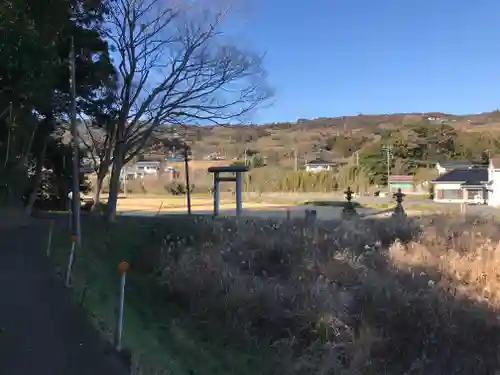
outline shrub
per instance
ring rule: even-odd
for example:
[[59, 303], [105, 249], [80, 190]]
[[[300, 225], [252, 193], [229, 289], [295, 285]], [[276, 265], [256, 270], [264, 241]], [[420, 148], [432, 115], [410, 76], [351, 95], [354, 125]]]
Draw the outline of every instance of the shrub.
[[[165, 185], [164, 188], [167, 192], [173, 195], [183, 195], [187, 194], [187, 192], [186, 185], [183, 183], [176, 182]], [[191, 193], [194, 191], [195, 187], [194, 185], [191, 185], [190, 191]]]

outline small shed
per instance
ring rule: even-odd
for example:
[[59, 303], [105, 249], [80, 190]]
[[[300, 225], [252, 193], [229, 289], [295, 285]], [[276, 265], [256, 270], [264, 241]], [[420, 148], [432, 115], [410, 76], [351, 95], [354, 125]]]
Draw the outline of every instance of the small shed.
[[412, 175], [391, 175], [388, 182], [390, 192], [397, 192], [400, 188], [403, 193], [414, 192], [415, 190], [415, 186]]

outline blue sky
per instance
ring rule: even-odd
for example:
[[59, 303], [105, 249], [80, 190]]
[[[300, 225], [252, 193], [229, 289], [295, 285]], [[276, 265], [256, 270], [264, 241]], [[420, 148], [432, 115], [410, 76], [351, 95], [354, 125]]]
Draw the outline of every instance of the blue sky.
[[255, 118], [255, 122], [294, 121], [300, 118], [337, 116], [368, 113], [419, 112], [438, 111], [456, 113], [473, 113], [500, 108], [500, 0], [253, 0], [258, 3], [246, 22], [239, 26], [238, 35], [245, 35], [245, 42], [267, 54], [266, 61], [270, 82], [276, 90], [273, 106], [259, 111]]

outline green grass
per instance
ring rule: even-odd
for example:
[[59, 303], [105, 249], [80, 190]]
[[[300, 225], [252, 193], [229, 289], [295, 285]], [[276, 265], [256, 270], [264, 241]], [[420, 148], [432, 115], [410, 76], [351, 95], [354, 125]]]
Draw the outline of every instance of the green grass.
[[[111, 340], [115, 321], [115, 309], [118, 293], [118, 277], [117, 264], [122, 260], [128, 260], [131, 266], [127, 280], [124, 325], [124, 346], [133, 350], [135, 373], [151, 375], [156, 374], [193, 375], [228, 374], [268, 374], [264, 365], [266, 356], [255, 348], [243, 344], [239, 346], [226, 337], [212, 324], [204, 326], [167, 297], [158, 286], [154, 276], [141, 268], [141, 259], [145, 256], [148, 244], [152, 239], [152, 229], [156, 219], [123, 218], [113, 225], [108, 240], [98, 218], [93, 218], [94, 222], [87, 220], [82, 221], [83, 240], [82, 247], [77, 253], [73, 271], [73, 285], [74, 297], [88, 312], [94, 324], [105, 337]], [[67, 263], [70, 246], [69, 236], [65, 228], [55, 228], [52, 257], [60, 276], [64, 275]], [[186, 228], [181, 217], [171, 219], [161, 219], [163, 223], [179, 230]], [[112, 246], [105, 246], [107, 240]]]

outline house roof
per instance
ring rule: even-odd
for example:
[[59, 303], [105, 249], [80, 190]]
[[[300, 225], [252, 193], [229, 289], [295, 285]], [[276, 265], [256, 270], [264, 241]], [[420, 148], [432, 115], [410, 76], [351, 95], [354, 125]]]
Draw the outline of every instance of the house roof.
[[135, 163], [135, 166], [140, 167], [158, 167], [162, 164], [160, 162], [152, 161], [139, 161]]
[[305, 164], [310, 165], [331, 165], [335, 163], [327, 161], [320, 159], [316, 159], [314, 160], [309, 161]]
[[488, 180], [488, 170], [485, 168], [480, 168], [475, 167], [467, 169], [455, 169], [448, 172], [434, 179], [432, 182], [437, 183], [464, 183], [467, 185], [480, 185], [486, 183]]
[[472, 166], [472, 163], [468, 161], [449, 161], [445, 162], [439, 162], [439, 165], [443, 168], [458, 168], [462, 167], [466, 168]]

